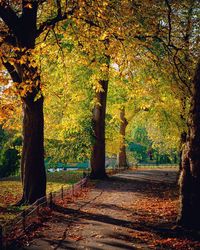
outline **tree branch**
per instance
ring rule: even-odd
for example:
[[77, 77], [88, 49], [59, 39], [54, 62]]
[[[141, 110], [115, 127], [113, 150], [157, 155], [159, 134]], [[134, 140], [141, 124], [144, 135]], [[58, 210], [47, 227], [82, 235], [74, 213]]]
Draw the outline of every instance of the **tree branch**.
[[169, 26], [168, 35], [168, 45], [171, 45], [171, 33], [172, 29], [171, 20], [171, 16], [172, 10], [170, 5], [169, 0], [165, 0], [165, 2], [168, 8], [168, 22]]
[[4, 37], [2, 39], [1, 43], [0, 41], [0, 46], [5, 43], [6, 44], [12, 45], [13, 47], [16, 46], [17, 42], [16, 44], [16, 40], [14, 36], [12, 35], [7, 34], [6, 36], [1, 35], [2, 34], [2, 32], [0, 32], [0, 35], [1, 36]]
[[62, 16], [61, 5], [61, 4], [60, 0], [56, 0], [57, 6], [57, 16]]
[[50, 27], [55, 26], [55, 24], [59, 22], [67, 19], [68, 17], [68, 16], [72, 15], [77, 7], [76, 6], [74, 7], [70, 10], [69, 11], [64, 13], [64, 14], [61, 13], [61, 9], [60, 12], [58, 8], [58, 12], [57, 16], [40, 24], [40, 27], [38, 28], [36, 36], [38, 37], [41, 33], [43, 33], [46, 29]]
[[15, 69], [15, 67], [7, 61], [5, 61], [3, 60], [5, 59], [1, 58], [2, 63], [9, 73], [13, 81], [14, 82], [21, 83], [22, 81], [22, 80], [19, 75]]
[[17, 34], [18, 33], [19, 19], [19, 18], [13, 10], [9, 5], [5, 5], [4, 3], [0, 3], [0, 17], [8, 27], [14, 34]]

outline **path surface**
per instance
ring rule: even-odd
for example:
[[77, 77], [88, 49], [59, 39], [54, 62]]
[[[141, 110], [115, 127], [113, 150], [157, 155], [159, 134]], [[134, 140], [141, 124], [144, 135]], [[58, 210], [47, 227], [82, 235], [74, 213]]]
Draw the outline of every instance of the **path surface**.
[[[98, 250], [103, 249], [107, 250], [130, 249], [153, 249], [147, 242], [137, 235], [141, 236], [149, 225], [142, 225], [140, 218], [142, 212], [146, 216], [153, 216], [147, 211], [141, 211], [137, 209], [137, 205], [142, 202], [144, 198], [148, 199], [150, 192], [161, 185], [168, 185], [175, 182], [177, 172], [174, 170], [138, 170], [136, 171], [128, 171], [111, 177], [110, 180], [97, 182], [87, 193], [84, 197], [80, 198], [72, 204], [57, 205], [51, 219], [47, 221], [42, 229], [38, 234], [39, 238], [34, 239], [29, 246], [22, 248], [27, 250], [70, 249], [89, 249]], [[155, 194], [155, 201], [163, 197], [166, 187], [160, 190], [159, 194]]]

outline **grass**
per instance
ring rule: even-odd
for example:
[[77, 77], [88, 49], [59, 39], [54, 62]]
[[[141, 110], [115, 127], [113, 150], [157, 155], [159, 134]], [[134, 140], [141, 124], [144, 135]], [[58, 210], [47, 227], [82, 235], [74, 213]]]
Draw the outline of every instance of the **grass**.
[[[4, 223], [9, 220], [15, 217], [18, 213], [24, 209], [24, 207], [13, 207], [12, 204], [16, 203], [21, 198], [22, 192], [22, 185], [20, 179], [20, 177], [16, 176], [12, 177], [5, 178], [0, 180], [0, 223]], [[57, 191], [61, 189], [61, 187], [66, 188], [70, 188], [70, 186], [74, 183], [78, 182], [82, 177], [82, 171], [63, 171], [61, 172], [47, 173], [47, 194], [51, 192], [53, 192]]]
[[138, 164], [137, 166], [133, 166], [132, 168], [141, 169], [171, 169], [178, 168], [178, 165], [176, 164], [157, 164], [159, 165], [154, 164], [150, 165], [152, 164], [147, 165], [149, 164]]

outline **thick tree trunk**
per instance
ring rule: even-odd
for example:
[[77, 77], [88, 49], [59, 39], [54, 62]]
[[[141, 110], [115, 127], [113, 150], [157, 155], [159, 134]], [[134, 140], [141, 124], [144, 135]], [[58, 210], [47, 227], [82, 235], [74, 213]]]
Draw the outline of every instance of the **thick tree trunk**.
[[200, 61], [197, 66], [193, 83], [192, 88], [191, 107], [189, 121], [189, 131], [186, 144], [183, 151], [182, 160], [182, 170], [180, 180], [180, 212], [178, 220], [178, 223], [184, 226], [194, 228], [200, 228], [200, 166]]
[[[7, 61], [4, 64], [11, 76], [13, 81], [19, 83], [18, 91], [21, 96], [23, 107], [23, 143], [21, 165], [21, 176], [23, 187], [23, 195], [21, 201], [18, 202], [18, 205], [25, 204], [30, 204], [34, 202], [38, 199], [46, 195], [46, 176], [44, 162], [44, 130], [43, 103], [43, 98], [40, 93], [40, 76], [36, 67], [29, 66], [30, 64], [30, 58], [28, 53], [27, 56], [27, 62], [24, 64], [19, 64], [14, 67], [14, 66]], [[28, 88], [27, 92], [22, 95], [23, 88]], [[22, 78], [24, 82], [22, 83]]]
[[[107, 94], [108, 90], [109, 74], [110, 60], [110, 56], [106, 54], [104, 54], [101, 58], [99, 62], [105, 64], [104, 71], [103, 69], [101, 73], [102, 75], [102, 79], [98, 81], [102, 88], [102, 91], [100, 91], [96, 92], [96, 103], [93, 112], [92, 122], [94, 138], [94, 143], [92, 148], [91, 157], [91, 169], [90, 178], [95, 179], [103, 179], [108, 177], [106, 173], [105, 166], [105, 122], [106, 110]], [[106, 49], [109, 44], [109, 41], [105, 41], [104, 45]]]
[[44, 138], [44, 133], [43, 135], [44, 128], [43, 105], [43, 97], [41, 97], [35, 101], [33, 97], [29, 95], [29, 96], [23, 99], [23, 146], [21, 164], [22, 171], [23, 189], [23, 199], [24, 203], [30, 204], [34, 202], [38, 199], [46, 195], [46, 176], [44, 162], [44, 144], [43, 146]]
[[126, 153], [125, 138], [126, 132], [126, 128], [128, 124], [128, 123], [125, 117], [125, 108], [123, 107], [120, 111], [120, 132], [121, 140], [120, 147], [119, 151], [118, 158], [117, 166], [120, 168], [128, 168], [127, 156]]
[[93, 179], [102, 179], [107, 177], [105, 169], [105, 122], [106, 108], [106, 104], [108, 85], [108, 80], [101, 80], [100, 83], [103, 89], [102, 93], [101, 91], [96, 93], [97, 103], [94, 108], [93, 113], [92, 123], [94, 136], [94, 142], [92, 150], [91, 159], [91, 172], [90, 177]]

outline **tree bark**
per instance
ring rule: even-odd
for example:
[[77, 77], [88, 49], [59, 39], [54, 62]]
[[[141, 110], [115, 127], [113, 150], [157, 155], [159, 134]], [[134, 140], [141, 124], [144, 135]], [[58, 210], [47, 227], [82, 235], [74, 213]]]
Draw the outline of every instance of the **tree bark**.
[[128, 168], [127, 156], [126, 153], [125, 138], [126, 132], [126, 128], [128, 124], [127, 119], [125, 117], [125, 109], [123, 106], [120, 111], [120, 132], [121, 140], [119, 152], [118, 157], [118, 161], [117, 166], [120, 168]]
[[43, 105], [43, 98], [42, 96], [34, 102], [34, 95], [30, 93], [28, 97], [23, 98], [23, 144], [21, 164], [22, 173], [23, 189], [23, 203], [31, 204], [40, 198], [46, 196], [46, 175], [44, 161], [44, 128]]
[[[179, 165], [179, 173], [181, 173], [182, 165], [182, 153], [185, 142], [186, 144], [187, 135], [186, 131], [182, 131], [180, 136], [179, 153], [180, 162]], [[187, 99], [189, 99], [185, 96], [184, 95], [181, 99], [181, 108], [180, 119], [183, 125], [185, 125], [187, 122], [187, 118], [186, 120], [187, 114], [186, 107], [187, 103]]]
[[178, 219], [178, 223], [183, 226], [194, 228], [200, 228], [200, 175], [200, 113], [200, 62], [198, 62], [193, 82], [192, 83], [192, 87], [191, 106], [189, 118], [189, 130], [187, 140], [185, 146], [183, 150], [182, 159], [182, 170], [180, 178], [180, 213]]
[[179, 153], [180, 162], [179, 165], [179, 173], [181, 173], [182, 167], [183, 152], [184, 146], [186, 142], [187, 135], [186, 132], [182, 132], [180, 138]]
[[108, 80], [101, 80], [100, 83], [103, 89], [103, 91], [101, 92], [97, 92], [96, 95], [97, 103], [94, 108], [93, 111], [92, 123], [94, 136], [94, 143], [92, 148], [91, 159], [91, 172], [90, 177], [93, 179], [102, 179], [107, 177], [106, 171], [105, 168], [105, 122], [106, 108], [106, 104], [108, 85]]

